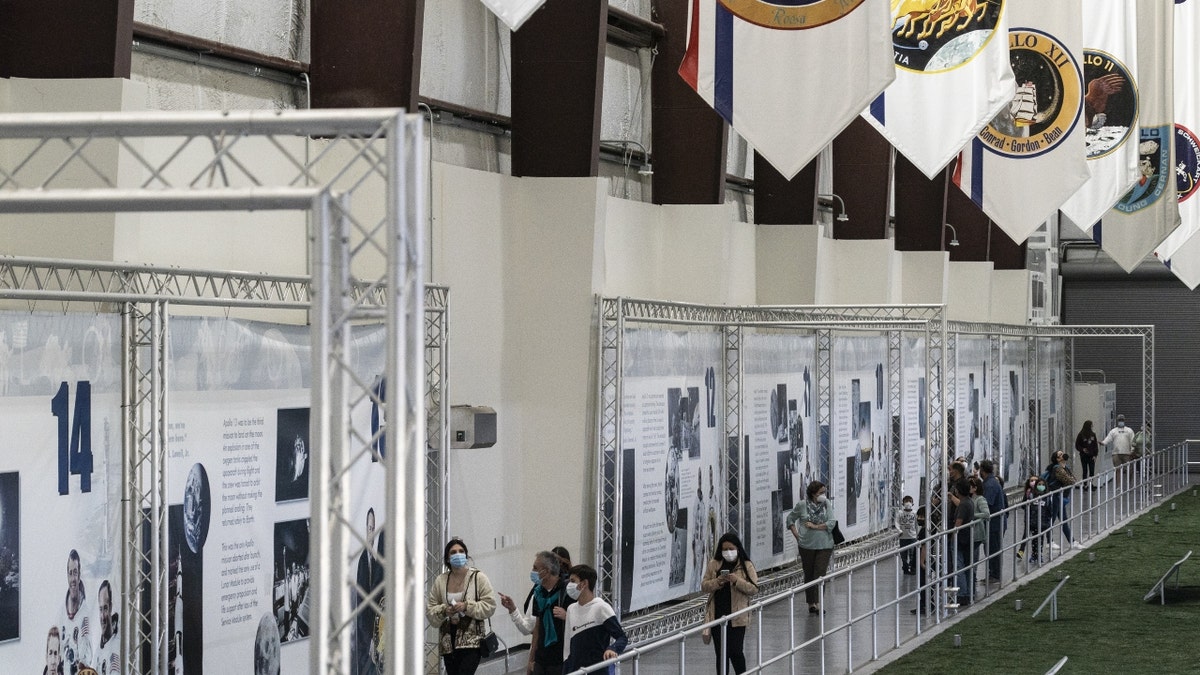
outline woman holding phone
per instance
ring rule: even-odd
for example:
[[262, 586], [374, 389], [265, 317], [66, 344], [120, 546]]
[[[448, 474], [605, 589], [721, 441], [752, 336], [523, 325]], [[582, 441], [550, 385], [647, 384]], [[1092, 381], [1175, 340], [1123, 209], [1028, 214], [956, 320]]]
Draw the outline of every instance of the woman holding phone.
[[[713, 559], [708, 562], [701, 584], [701, 590], [710, 594], [705, 613], [706, 622], [727, 616], [745, 608], [749, 605], [749, 598], [758, 591], [756, 570], [737, 535], [733, 533], [726, 533], [719, 539]], [[739, 674], [746, 670], [746, 660], [743, 647], [746, 630], [751, 619], [748, 611], [731, 619], [725, 629], [727, 637], [724, 657], [728, 659], [733, 672]], [[722, 674], [722, 632], [720, 627], [711, 630], [711, 640], [715, 650], [718, 675]]]

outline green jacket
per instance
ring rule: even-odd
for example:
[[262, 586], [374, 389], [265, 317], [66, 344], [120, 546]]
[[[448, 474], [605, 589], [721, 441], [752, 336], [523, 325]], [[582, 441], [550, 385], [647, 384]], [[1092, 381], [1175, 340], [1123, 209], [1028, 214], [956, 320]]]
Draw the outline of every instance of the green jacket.
[[[827, 500], [824, 504], [814, 504], [805, 499], [798, 502], [788, 514], [786, 520], [786, 526], [790, 531], [795, 524], [798, 534], [797, 542], [800, 548], [816, 550], [821, 549], [834, 549], [832, 531], [836, 523], [832, 501]], [[826, 530], [805, 528], [803, 522], [818, 524], [822, 523], [826, 525]]]

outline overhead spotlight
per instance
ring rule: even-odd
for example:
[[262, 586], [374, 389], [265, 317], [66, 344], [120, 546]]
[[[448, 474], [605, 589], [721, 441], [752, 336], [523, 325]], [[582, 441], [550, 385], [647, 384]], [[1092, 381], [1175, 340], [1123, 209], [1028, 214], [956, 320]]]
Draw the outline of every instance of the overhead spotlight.
[[840, 212], [836, 217], [837, 222], [848, 222], [849, 218], [847, 214], [844, 201], [841, 197], [834, 193], [829, 193], [827, 194], [818, 194], [817, 197], [819, 198], [823, 197], [837, 200], [840, 206]]
[[945, 226], [950, 228], [950, 240], [946, 242], [948, 246], [959, 246], [959, 232], [954, 229], [954, 226], [947, 222]]
[[652, 165], [647, 158], [642, 164], [637, 173], [642, 176], [650, 176], [654, 173]]

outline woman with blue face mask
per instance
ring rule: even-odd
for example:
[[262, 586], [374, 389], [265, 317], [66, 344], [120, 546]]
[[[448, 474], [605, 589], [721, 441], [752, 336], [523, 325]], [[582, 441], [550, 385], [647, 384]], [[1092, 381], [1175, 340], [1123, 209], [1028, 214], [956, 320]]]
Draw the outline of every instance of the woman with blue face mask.
[[447, 672], [451, 675], [473, 675], [481, 659], [480, 645], [484, 637], [490, 630], [489, 620], [497, 607], [493, 589], [486, 575], [469, 564], [469, 553], [466, 545], [461, 539], [453, 538], [445, 545], [443, 560], [447, 570], [435, 578], [427, 599], [426, 615], [431, 624], [439, 627], [439, 650], [442, 655]]

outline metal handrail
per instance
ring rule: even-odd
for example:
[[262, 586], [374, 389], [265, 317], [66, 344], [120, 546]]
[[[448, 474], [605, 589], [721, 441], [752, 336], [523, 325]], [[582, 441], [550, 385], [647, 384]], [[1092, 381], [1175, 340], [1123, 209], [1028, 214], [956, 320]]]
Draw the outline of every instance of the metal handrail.
[[[778, 662], [795, 657], [808, 647], [819, 647], [823, 655], [829, 647], [828, 638], [863, 622], [875, 620], [882, 612], [892, 612], [899, 616], [902, 604], [911, 602], [924, 592], [928, 598], [939, 599], [937, 611], [931, 612], [932, 628], [917, 615], [915, 635], [903, 641], [897, 631], [893, 645], [871, 656], [871, 662], [919, 637], [929, 630], [940, 630], [957, 610], [944, 608], [940, 601], [954, 576], [961, 573], [942, 564], [924, 586], [903, 592], [898, 585], [893, 596], [881, 598], [872, 592], [872, 607], [856, 615], [853, 604], [848, 605], [845, 618], [827, 624], [824, 614], [820, 615], [820, 632], [797, 645], [794, 630], [790, 648], [768, 657], [761, 652], [762, 614], [770, 608], [787, 603], [790, 615], [794, 615], [797, 595], [816, 586], [823, 601], [827, 586], [836, 583], [848, 583], [848, 596], [853, 596], [853, 579], [856, 574], [874, 574], [883, 566], [899, 575], [899, 554], [911, 548], [927, 547], [934, 553], [953, 549], [954, 538], [963, 532], [970, 537], [970, 523], [959, 527], [936, 532], [909, 546], [830, 572], [825, 576], [763, 599], [725, 617], [687, 628], [647, 643], [633, 645], [618, 657], [574, 672], [579, 673], [598, 672], [612, 664], [632, 662], [636, 673], [641, 660], [664, 649], [676, 649], [680, 654], [680, 675], [686, 672], [685, 652], [688, 640], [698, 637], [704, 630], [723, 631], [733, 619], [746, 615], [759, 617], [755, 623], [759, 632], [759, 663], [749, 666], [747, 673], [760, 672]], [[1135, 461], [1109, 470], [1078, 483], [1045, 493], [1048, 499], [1057, 500], [1074, 492], [1090, 496], [1092, 484], [1098, 487], [1098, 495], [1076, 514], [1066, 514], [1066, 519], [1082, 525], [1084, 514], [1094, 515], [1097, 529], [1077, 533], [1080, 539], [1090, 539], [1109, 533], [1187, 485], [1186, 442], [1150, 453]], [[970, 564], [974, 567], [985, 566], [990, 555], [1007, 555], [1021, 546], [1046, 539], [1063, 541], [1067, 537], [1062, 522], [1056, 521], [1044, 530], [1013, 537], [1013, 541], [992, 552], [985, 541], [984, 555]], [[1025, 519], [1026, 502], [1017, 502], [990, 517]], [[1027, 556], [1024, 564], [1013, 564], [1010, 586], [1019, 578], [1033, 573]], [[1070, 547], [1069, 542], [1057, 556], [1068, 555]], [[852, 654], [854, 643], [851, 638], [846, 649]], [[712, 665], [706, 661], [703, 671], [708, 672]], [[881, 642], [875, 633], [873, 643], [877, 645]], [[1047, 550], [1047, 557], [1054, 558], [1056, 554]], [[827, 672], [823, 657], [821, 672]]]

